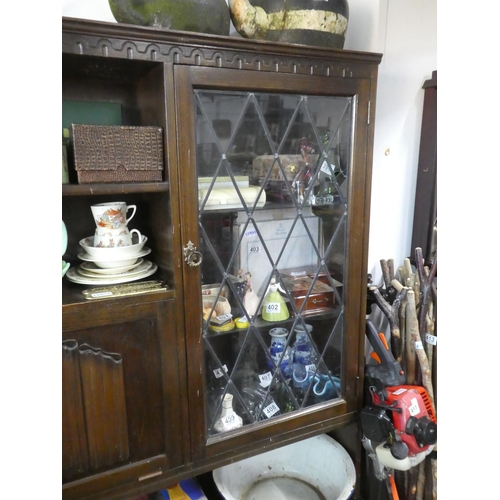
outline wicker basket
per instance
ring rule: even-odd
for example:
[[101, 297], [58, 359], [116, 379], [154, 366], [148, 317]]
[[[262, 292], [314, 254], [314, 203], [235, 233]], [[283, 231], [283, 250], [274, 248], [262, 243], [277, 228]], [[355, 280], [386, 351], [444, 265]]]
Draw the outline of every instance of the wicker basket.
[[150, 126], [113, 126], [72, 124], [74, 163], [78, 176], [78, 182], [82, 184], [91, 183], [124, 183], [162, 181], [163, 159], [163, 145], [162, 128]]

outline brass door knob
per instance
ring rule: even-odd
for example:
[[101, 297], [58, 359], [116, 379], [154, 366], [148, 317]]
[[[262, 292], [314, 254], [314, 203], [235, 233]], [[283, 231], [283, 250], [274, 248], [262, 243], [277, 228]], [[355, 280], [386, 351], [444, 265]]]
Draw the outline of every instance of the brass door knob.
[[203, 258], [202, 254], [199, 252], [190, 240], [187, 245], [185, 245], [183, 249], [185, 262], [190, 266], [193, 267], [199, 266], [202, 262]]

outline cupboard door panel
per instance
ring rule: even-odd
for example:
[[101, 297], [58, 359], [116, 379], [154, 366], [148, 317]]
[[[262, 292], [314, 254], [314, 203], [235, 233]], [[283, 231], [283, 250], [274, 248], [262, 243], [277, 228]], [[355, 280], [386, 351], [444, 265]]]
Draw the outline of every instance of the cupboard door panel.
[[[122, 323], [114, 312], [120, 306], [107, 304], [110, 324], [103, 324], [103, 318], [96, 316], [97, 325], [87, 318], [81, 322], [81, 328], [74, 327], [63, 333], [63, 420], [67, 421], [63, 426], [63, 484], [67, 485], [67, 498], [79, 498], [71, 495], [84, 485], [90, 492], [112, 486], [115, 476], [124, 476], [122, 471], [126, 466], [130, 482], [135, 482], [145, 475], [144, 464], [152, 458], [162, 457], [159, 474], [183, 463], [184, 436], [181, 415], [179, 375], [173, 301], [163, 301], [155, 303], [135, 304], [131, 306]], [[132, 468], [137, 463], [137, 472]]]

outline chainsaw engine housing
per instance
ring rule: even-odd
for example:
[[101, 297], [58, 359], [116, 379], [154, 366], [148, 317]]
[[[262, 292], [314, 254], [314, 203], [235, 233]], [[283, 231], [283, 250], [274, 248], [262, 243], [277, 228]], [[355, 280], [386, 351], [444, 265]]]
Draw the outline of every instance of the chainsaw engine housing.
[[372, 398], [374, 405], [385, 408], [391, 411], [394, 430], [397, 437], [408, 446], [409, 454], [414, 455], [427, 450], [429, 446], [435, 444], [437, 440], [437, 427], [435, 415], [428, 395], [424, 388], [419, 386], [402, 385], [398, 386], [387, 387], [381, 391], [372, 393]]

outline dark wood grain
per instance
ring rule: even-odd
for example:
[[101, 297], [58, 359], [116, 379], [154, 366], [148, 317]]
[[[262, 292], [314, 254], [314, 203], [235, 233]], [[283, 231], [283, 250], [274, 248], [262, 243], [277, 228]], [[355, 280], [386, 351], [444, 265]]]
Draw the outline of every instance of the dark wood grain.
[[[68, 249], [63, 259], [78, 266], [79, 240], [94, 233], [90, 204], [108, 201], [122, 201], [137, 205], [137, 213], [130, 225], [145, 234], [152, 252], [148, 258], [158, 264], [158, 272], [149, 279], [161, 279], [169, 285], [168, 291], [140, 296], [87, 302], [81, 292], [84, 287], [62, 279], [62, 340], [72, 340], [122, 355], [129, 458], [94, 470], [70, 470], [64, 479], [63, 496], [64, 500], [122, 500], [163, 488], [184, 478], [202, 474], [229, 463], [315, 435], [333, 431], [348, 448], [359, 472], [361, 452], [356, 414], [361, 409], [364, 365], [364, 331], [373, 136], [377, 72], [382, 55], [157, 29], [104, 22], [62, 18], [62, 99], [120, 103], [124, 125], [156, 125], [164, 129], [164, 179], [160, 183], [78, 185], [72, 171], [71, 184], [62, 187], [62, 215], [68, 230]], [[355, 103], [353, 155], [349, 181], [346, 237], [338, 244], [345, 249], [345, 272], [342, 286], [345, 333], [340, 347], [328, 339], [328, 328], [318, 328], [316, 341], [321, 350], [328, 348], [334, 365], [341, 365], [342, 398], [209, 438], [205, 424], [204, 349], [201, 334], [200, 268], [186, 266], [182, 250], [189, 240], [199, 247], [193, 89], [234, 90], [352, 97]], [[326, 211], [320, 216], [327, 220], [333, 216]]]

